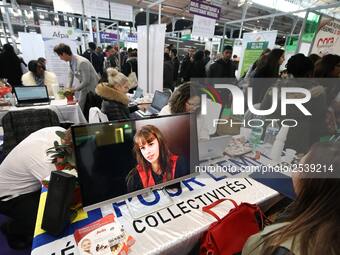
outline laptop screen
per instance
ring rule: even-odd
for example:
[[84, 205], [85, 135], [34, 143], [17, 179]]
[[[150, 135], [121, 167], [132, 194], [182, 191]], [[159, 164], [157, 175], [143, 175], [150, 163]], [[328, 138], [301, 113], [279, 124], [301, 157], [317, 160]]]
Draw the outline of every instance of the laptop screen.
[[165, 105], [167, 105], [169, 99], [169, 95], [166, 94], [161, 92], [161, 91], [156, 90], [154, 96], [151, 106], [152, 107], [160, 111]]
[[47, 90], [46, 86], [24, 86], [22, 87], [16, 87], [14, 88], [15, 92], [18, 102], [29, 101], [33, 101], [35, 100], [40, 101], [45, 99], [49, 99]]

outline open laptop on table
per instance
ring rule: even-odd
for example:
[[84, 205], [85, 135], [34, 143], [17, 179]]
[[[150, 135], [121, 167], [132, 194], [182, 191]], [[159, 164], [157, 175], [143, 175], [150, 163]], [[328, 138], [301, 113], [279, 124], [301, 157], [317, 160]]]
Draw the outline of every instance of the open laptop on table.
[[31, 106], [42, 105], [46, 105], [50, 104], [50, 100], [46, 86], [22, 86], [20, 87], [14, 87], [15, 97], [16, 95], [17, 102], [16, 106], [19, 107]]
[[228, 135], [222, 135], [224, 136], [211, 137], [210, 139], [206, 140], [200, 140], [199, 143], [199, 162], [204, 161], [221, 157], [223, 157], [225, 149], [228, 143], [230, 143], [232, 139], [232, 136]]
[[167, 94], [160, 91], [156, 90], [151, 104], [149, 108], [145, 112], [140, 110], [138, 112], [140, 115], [145, 116], [149, 116], [158, 114], [165, 105], [167, 105], [170, 95]]

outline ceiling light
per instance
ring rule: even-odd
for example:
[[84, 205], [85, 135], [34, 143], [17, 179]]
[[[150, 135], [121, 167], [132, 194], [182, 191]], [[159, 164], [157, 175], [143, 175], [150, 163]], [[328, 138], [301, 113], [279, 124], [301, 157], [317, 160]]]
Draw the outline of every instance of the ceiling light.
[[142, 8], [140, 8], [140, 12], [143, 12], [145, 10]]
[[184, 15], [181, 19], [185, 20], [183, 19], [185, 19]]
[[215, 26], [218, 26], [220, 24], [216, 23], [215, 22]]
[[257, 24], [258, 23], [261, 21], [257, 20]]
[[130, 22], [125, 22], [125, 26], [126, 24], [128, 27], [129, 23]]

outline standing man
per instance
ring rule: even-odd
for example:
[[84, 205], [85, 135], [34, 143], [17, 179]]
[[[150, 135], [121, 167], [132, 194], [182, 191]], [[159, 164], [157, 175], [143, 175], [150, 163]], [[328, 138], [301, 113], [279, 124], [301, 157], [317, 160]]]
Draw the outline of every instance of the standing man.
[[94, 68], [95, 68], [96, 72], [100, 74], [101, 76], [103, 73], [103, 62], [102, 62], [100, 57], [96, 51], [96, 44], [92, 42], [89, 42], [88, 44], [89, 48], [84, 52], [82, 56], [90, 61]]
[[[85, 107], [86, 99], [87, 94], [91, 91], [95, 94], [95, 88], [98, 82], [99, 78], [94, 68], [90, 62], [85, 58], [77, 55], [73, 55], [71, 50], [69, 46], [62, 43], [54, 47], [54, 52], [58, 55], [60, 59], [66, 61], [64, 62], [69, 62], [70, 68], [68, 82], [67, 87], [73, 89], [71, 90], [80, 92], [79, 100], [78, 101], [79, 105], [83, 112]], [[79, 80], [80, 84], [77, 88], [72, 88], [74, 77], [75, 77]]]
[[210, 66], [208, 77], [213, 78], [235, 78], [235, 66], [231, 59], [233, 49], [230, 45], [224, 47], [223, 55], [222, 59], [218, 60]]
[[104, 66], [105, 70], [110, 67], [119, 69], [119, 63], [118, 52], [117, 48], [110, 45], [109, 44], [106, 48], [106, 60]]
[[190, 74], [193, 62], [193, 56], [195, 55], [196, 49], [193, 47], [192, 47], [188, 49], [188, 53], [183, 60], [180, 69], [180, 77], [183, 78], [183, 82], [190, 81]]
[[174, 77], [173, 75], [174, 79], [175, 85], [177, 85], [178, 79], [178, 74], [179, 70], [180, 62], [177, 56], [177, 49], [173, 48], [172, 48], [170, 52], [170, 57], [171, 57], [174, 68]]

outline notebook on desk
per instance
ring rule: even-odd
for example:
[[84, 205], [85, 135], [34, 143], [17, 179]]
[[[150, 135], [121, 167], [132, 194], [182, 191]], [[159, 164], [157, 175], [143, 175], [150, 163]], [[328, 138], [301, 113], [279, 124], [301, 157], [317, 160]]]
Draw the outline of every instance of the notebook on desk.
[[158, 114], [165, 105], [167, 105], [168, 101], [170, 96], [167, 94], [160, 91], [156, 90], [151, 104], [149, 108], [145, 112], [140, 110], [137, 112], [139, 113], [143, 116], [149, 116]]
[[19, 107], [32, 106], [41, 105], [45, 105], [50, 104], [50, 100], [46, 86], [22, 86], [20, 87], [14, 87], [15, 97], [16, 95], [17, 102], [16, 106]]

